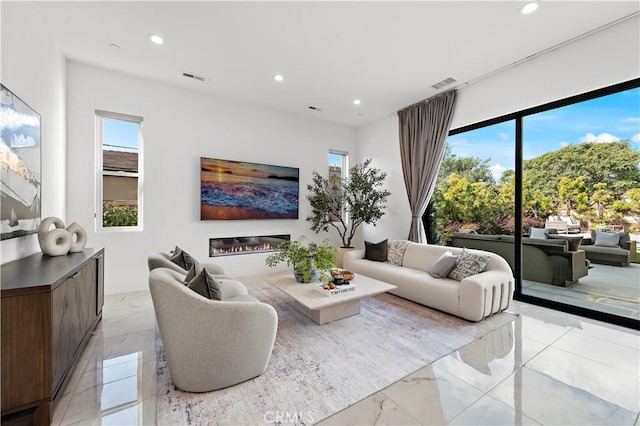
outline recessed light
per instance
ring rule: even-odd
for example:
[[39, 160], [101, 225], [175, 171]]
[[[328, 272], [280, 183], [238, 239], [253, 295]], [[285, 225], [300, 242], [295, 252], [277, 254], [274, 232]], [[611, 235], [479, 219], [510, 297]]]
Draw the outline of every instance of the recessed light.
[[281, 82], [285, 79], [284, 78], [282, 75], [278, 74], [274, 76], [274, 80], [280, 82]]
[[162, 45], [164, 42], [163, 38], [158, 35], [154, 34], [149, 34], [149, 39], [154, 43], [160, 45]]
[[353, 102], [354, 105], [359, 105], [361, 104], [361, 100], [357, 99], [356, 98]]
[[526, 15], [531, 13], [535, 11], [539, 6], [539, 5], [538, 1], [532, 1], [523, 5], [519, 10], [520, 14]]

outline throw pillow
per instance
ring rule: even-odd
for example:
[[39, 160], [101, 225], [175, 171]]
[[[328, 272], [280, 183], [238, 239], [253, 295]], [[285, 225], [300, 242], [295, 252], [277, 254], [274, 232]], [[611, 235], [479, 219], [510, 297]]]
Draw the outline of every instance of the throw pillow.
[[582, 236], [576, 236], [554, 235], [548, 235], [549, 240], [550, 239], [559, 239], [568, 241], [568, 250], [571, 251], [576, 251], [578, 250], [583, 238]]
[[428, 271], [429, 274], [435, 278], [444, 278], [448, 276], [455, 266], [457, 262], [458, 256], [453, 255], [451, 251], [447, 251], [440, 256], [431, 266]]
[[394, 265], [401, 266], [403, 260], [404, 254], [407, 248], [411, 241], [403, 240], [393, 240], [388, 243], [388, 248], [387, 261]]
[[489, 262], [491, 258], [489, 255], [483, 255], [470, 252], [464, 247], [458, 258], [456, 264], [448, 276], [453, 279], [460, 281], [468, 277], [482, 272]]
[[196, 263], [188, 270], [184, 283], [187, 284], [192, 280], [199, 274], [201, 273], [202, 269], [202, 267], [197, 263]]
[[192, 266], [198, 263], [197, 260], [177, 246], [175, 251], [173, 255], [168, 259], [170, 260], [182, 268], [188, 271]]
[[544, 228], [537, 228], [531, 227], [529, 230], [529, 238], [538, 239], [546, 239], [548, 234], [547, 233], [548, 230]]
[[385, 240], [378, 243], [372, 243], [365, 240], [365, 259], [373, 261], [385, 262], [387, 259], [388, 244], [388, 240]]
[[200, 273], [190, 280], [187, 286], [194, 291], [202, 296], [212, 300], [221, 300], [221, 294], [220, 283], [203, 268]]
[[616, 233], [599, 232], [595, 232], [595, 240], [594, 245], [598, 246], [607, 247], [619, 247], [620, 238], [620, 234]]

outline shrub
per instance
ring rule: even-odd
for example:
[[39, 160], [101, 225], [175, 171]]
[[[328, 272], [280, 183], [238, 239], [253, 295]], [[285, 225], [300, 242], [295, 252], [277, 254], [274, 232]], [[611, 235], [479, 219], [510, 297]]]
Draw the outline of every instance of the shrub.
[[109, 203], [103, 203], [103, 227], [133, 226], [137, 226], [138, 222], [138, 208], [134, 205], [124, 205]]

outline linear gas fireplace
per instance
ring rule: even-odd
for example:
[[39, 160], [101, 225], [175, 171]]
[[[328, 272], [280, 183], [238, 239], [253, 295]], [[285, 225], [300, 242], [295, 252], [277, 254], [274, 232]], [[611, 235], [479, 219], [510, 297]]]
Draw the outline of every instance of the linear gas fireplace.
[[209, 256], [214, 257], [258, 253], [279, 251], [279, 245], [284, 242], [290, 240], [290, 235], [271, 235], [269, 236], [235, 237], [227, 238], [211, 238], [209, 241]]

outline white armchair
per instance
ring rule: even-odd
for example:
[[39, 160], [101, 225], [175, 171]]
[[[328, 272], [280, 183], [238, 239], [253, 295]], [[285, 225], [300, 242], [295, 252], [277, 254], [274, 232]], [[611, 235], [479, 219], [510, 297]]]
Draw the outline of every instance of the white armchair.
[[267, 367], [275, 340], [278, 320], [276, 311], [272, 306], [260, 302], [247, 294], [239, 294], [235, 291], [222, 291], [223, 301], [207, 300], [183, 284], [184, 274], [165, 268], [155, 268], [150, 272], [149, 284], [155, 312], [169, 370], [174, 383], [180, 389], [191, 392], [206, 392], [231, 386], [263, 374]]

